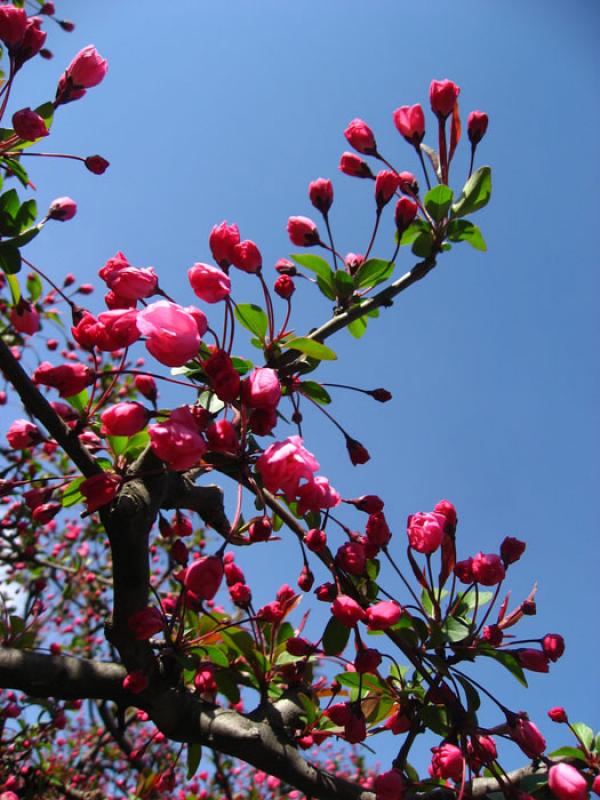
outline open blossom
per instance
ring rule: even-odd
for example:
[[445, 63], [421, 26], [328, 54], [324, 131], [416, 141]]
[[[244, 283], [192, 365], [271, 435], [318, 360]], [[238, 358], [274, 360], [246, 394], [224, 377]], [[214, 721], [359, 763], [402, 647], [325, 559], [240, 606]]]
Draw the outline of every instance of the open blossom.
[[38, 384], [49, 386], [57, 389], [61, 397], [69, 397], [78, 394], [87, 386], [93, 382], [94, 375], [91, 369], [85, 365], [80, 363], [72, 363], [53, 366], [47, 362], [42, 362], [36, 369], [33, 374], [33, 381]]
[[137, 319], [137, 327], [146, 338], [146, 346], [148, 350], [159, 362], [169, 367], [181, 366], [197, 354], [201, 339], [196, 320], [193, 314], [188, 310], [174, 303], [165, 300], [161, 300], [149, 305], [139, 312]]
[[485, 554], [480, 552], [472, 558], [471, 568], [474, 580], [483, 585], [490, 586], [500, 583], [505, 578], [505, 569], [500, 556], [493, 554]]
[[130, 300], [136, 300], [148, 297], [155, 293], [158, 285], [158, 277], [152, 267], [144, 268], [133, 267], [128, 261], [122, 252], [118, 252], [115, 257], [109, 259], [99, 271], [99, 275], [105, 282], [110, 290], [121, 297]]
[[188, 278], [192, 288], [197, 297], [210, 304], [220, 302], [229, 296], [231, 291], [231, 282], [229, 277], [222, 269], [203, 263], [195, 263], [188, 271]]
[[447, 743], [438, 747], [432, 748], [433, 755], [431, 765], [431, 771], [434, 777], [445, 779], [450, 779], [457, 783], [461, 781], [464, 767], [464, 761], [462, 753], [460, 749], [454, 745]]
[[309, 511], [318, 512], [318, 511], [335, 507], [341, 502], [341, 496], [330, 484], [328, 479], [323, 476], [318, 476], [297, 488], [298, 508], [298, 513], [302, 515]]
[[411, 548], [423, 554], [429, 554], [434, 552], [440, 546], [443, 537], [446, 520], [443, 515], [435, 512], [418, 512], [408, 518], [407, 534]]
[[295, 499], [301, 480], [312, 482], [314, 473], [319, 469], [319, 464], [311, 453], [304, 448], [302, 438], [294, 434], [283, 441], [270, 445], [257, 460], [256, 467], [268, 491], [272, 492], [283, 491], [288, 501]]
[[148, 427], [151, 448], [158, 458], [166, 462], [170, 468], [176, 471], [183, 471], [197, 465], [207, 449], [207, 443], [199, 433], [193, 416], [187, 407], [182, 407], [171, 412], [169, 419], [163, 422], [153, 424]]

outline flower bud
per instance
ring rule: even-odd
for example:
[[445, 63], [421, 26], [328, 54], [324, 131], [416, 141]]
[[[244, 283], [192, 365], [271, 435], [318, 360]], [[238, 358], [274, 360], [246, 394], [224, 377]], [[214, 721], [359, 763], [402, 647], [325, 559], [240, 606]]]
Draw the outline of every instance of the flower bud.
[[386, 630], [397, 623], [404, 613], [403, 608], [394, 601], [382, 601], [369, 607], [366, 612], [367, 621], [369, 630]]
[[11, 4], [0, 6], [0, 40], [10, 49], [12, 49], [21, 42], [25, 34], [27, 23], [27, 15], [24, 9], [18, 8]]
[[424, 137], [425, 133], [425, 121], [423, 109], [419, 103], [412, 106], [403, 106], [397, 109], [393, 113], [393, 120], [396, 127], [399, 132], [405, 139], [410, 144], [418, 148]]
[[407, 197], [402, 197], [397, 202], [395, 209], [395, 221], [399, 236], [407, 229], [418, 213], [418, 204]]
[[67, 221], [71, 219], [75, 216], [77, 209], [76, 203], [70, 197], [62, 197], [54, 200], [51, 204], [48, 213], [48, 218], [51, 219], [61, 221]]
[[157, 400], [157, 387], [154, 379], [151, 375], [137, 374], [134, 379], [134, 384], [136, 388], [145, 398], [153, 403]]
[[425, 554], [433, 553], [441, 544], [444, 532], [446, 521], [444, 515], [434, 512], [419, 512], [408, 517], [407, 531], [410, 547], [418, 552]]
[[136, 670], [127, 674], [123, 680], [122, 683], [123, 688], [133, 694], [139, 694], [147, 688], [149, 684], [149, 680], [146, 674], [140, 670]]
[[296, 288], [294, 282], [290, 276], [286, 274], [281, 274], [274, 284], [274, 290], [277, 295], [283, 299], [288, 300], [294, 292]]
[[468, 136], [472, 145], [475, 146], [479, 143], [486, 133], [488, 125], [488, 115], [480, 111], [473, 111], [468, 115], [467, 126]]
[[379, 774], [375, 779], [374, 785], [376, 800], [402, 800], [405, 793], [406, 786], [404, 777], [398, 769], [393, 769], [386, 772]]
[[513, 537], [506, 537], [501, 544], [500, 549], [500, 555], [505, 566], [506, 566], [519, 560], [526, 548], [526, 543], [519, 540]]
[[216, 303], [226, 299], [230, 295], [231, 289], [231, 282], [229, 276], [221, 269], [207, 264], [199, 263], [195, 263], [188, 271], [188, 277], [191, 286], [197, 297], [210, 304]]
[[340, 171], [349, 176], [361, 178], [375, 178], [369, 166], [364, 160], [352, 153], [346, 152], [342, 154], [339, 166]]
[[297, 583], [299, 587], [302, 591], [308, 592], [312, 587], [314, 583], [314, 575], [310, 570], [305, 564], [302, 569], [299, 577]]
[[262, 256], [258, 247], [252, 240], [246, 240], [236, 244], [233, 250], [232, 259], [231, 263], [239, 269], [250, 274], [254, 274], [260, 271], [262, 267]]
[[307, 217], [298, 216], [288, 218], [287, 228], [288, 234], [291, 241], [294, 245], [304, 247], [314, 246], [320, 243], [320, 238], [316, 224]]
[[383, 512], [375, 512], [368, 517], [366, 528], [366, 536], [370, 543], [376, 545], [378, 548], [387, 545], [391, 538], [391, 533]]
[[520, 665], [525, 669], [536, 672], [547, 673], [549, 670], [547, 658], [543, 652], [532, 648], [523, 648], [515, 652]]
[[204, 556], [193, 562], [185, 571], [184, 584], [187, 591], [190, 591], [199, 598], [206, 600], [212, 600], [216, 594], [222, 581], [224, 573], [224, 569], [222, 560], [215, 556]]
[[399, 180], [397, 174], [390, 170], [382, 170], [377, 175], [375, 183], [375, 197], [377, 208], [379, 211], [390, 201], [399, 187]]
[[331, 611], [334, 617], [345, 626], [351, 628], [360, 621], [363, 621], [367, 618], [365, 612], [357, 602], [351, 598], [345, 595], [338, 595], [331, 607]]
[[545, 657], [554, 662], [558, 660], [564, 653], [565, 647], [564, 638], [558, 634], [547, 634], [542, 641], [542, 645]]
[[549, 717], [553, 722], [560, 723], [568, 723], [568, 718], [565, 709], [562, 707], [553, 707], [547, 711]]
[[40, 138], [47, 136], [49, 132], [44, 119], [30, 108], [25, 108], [14, 113], [12, 118], [12, 122], [15, 133], [22, 139], [26, 141], [34, 141]]
[[355, 148], [360, 153], [368, 155], [375, 155], [377, 152], [376, 144], [374, 135], [372, 131], [363, 120], [357, 118], [350, 122], [344, 132], [344, 135], [351, 146]]
[[146, 607], [130, 616], [128, 620], [128, 626], [136, 639], [141, 640], [147, 640], [164, 629], [165, 622], [161, 614], [158, 609], [151, 607]]
[[327, 537], [325, 531], [318, 529], [311, 529], [306, 533], [304, 535], [303, 540], [309, 550], [318, 553], [323, 551], [327, 543]]
[[267, 541], [270, 537], [273, 529], [271, 520], [266, 515], [251, 523], [249, 527], [249, 537], [251, 542]]
[[368, 450], [358, 441], [348, 436], [346, 438], [346, 447], [352, 464], [357, 465], [364, 464], [370, 460], [370, 456]]
[[548, 785], [553, 794], [560, 800], [585, 800], [588, 796], [588, 787], [587, 782], [583, 775], [574, 767], [566, 763], [562, 762], [551, 767], [548, 774]]
[[460, 89], [456, 84], [446, 79], [441, 81], [432, 81], [430, 88], [430, 100], [432, 109], [439, 119], [444, 120], [452, 113], [456, 104]]
[[332, 182], [327, 179], [319, 178], [309, 184], [309, 197], [312, 205], [320, 211], [323, 215], [327, 214], [333, 202], [333, 189]]
[[99, 175], [104, 173], [110, 165], [108, 161], [99, 155], [93, 155], [85, 158], [84, 164], [87, 169], [94, 174]]
[[354, 663], [356, 671], [360, 673], [374, 673], [381, 663], [382, 657], [378, 650], [371, 648], [360, 648], [355, 658]]
[[280, 258], [275, 265], [275, 270], [281, 275], [286, 275], [292, 277], [296, 276], [298, 273], [296, 266], [289, 260], [284, 258]]
[[492, 586], [501, 582], [505, 576], [505, 570], [502, 562], [499, 556], [495, 554], [485, 554], [480, 552], [473, 558], [471, 566], [474, 580], [485, 586]]
[[366, 563], [365, 549], [362, 545], [356, 542], [350, 542], [343, 545], [338, 549], [335, 559], [336, 565], [351, 575], [360, 575], [364, 574]]

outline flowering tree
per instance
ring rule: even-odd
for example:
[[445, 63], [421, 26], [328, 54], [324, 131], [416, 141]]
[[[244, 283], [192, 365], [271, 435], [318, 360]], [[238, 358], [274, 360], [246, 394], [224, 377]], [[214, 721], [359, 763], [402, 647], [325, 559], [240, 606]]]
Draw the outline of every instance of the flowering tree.
[[[375, 220], [364, 254], [339, 255], [330, 222], [332, 181], [319, 178], [309, 185], [309, 200], [322, 218], [320, 226], [305, 216], [289, 217], [288, 237], [302, 252], [276, 262], [277, 279], [264, 268], [259, 247], [230, 223], [215, 225], [208, 239], [214, 263], [195, 263], [189, 270], [189, 295], [171, 298], [153, 268], [134, 267], [120, 251], [98, 271], [107, 289], [104, 311], [95, 314], [81, 304], [93, 287], [47, 274], [28, 260], [26, 246], [50, 221], [69, 221], [77, 211], [71, 198], [58, 198], [39, 222], [35, 200], [22, 197], [32, 186], [23, 162], [50, 133], [53, 116], [103, 80], [108, 64], [91, 45], [78, 53], [59, 78], [55, 98], [39, 107], [16, 109], [0, 138], [0, 169], [8, 185], [0, 196], [0, 365], [5, 381], [0, 403], [12, 392], [23, 404], [23, 417], [10, 422], [2, 449], [0, 559], [7, 587], [0, 615], [0, 798], [195, 797], [274, 796], [392, 800], [406, 796], [555, 796], [561, 800], [581, 800], [600, 787], [599, 738], [583, 723], [570, 723], [564, 708], [550, 709], [551, 720], [569, 726], [573, 743], [550, 755], [535, 723], [494, 696], [473, 674], [476, 660], [493, 659], [526, 686], [525, 670], [545, 672], [565, 651], [559, 633], [521, 641], [511, 631], [525, 615], [535, 614], [535, 592], [511, 609], [503, 590], [508, 571], [525, 552], [525, 543], [508, 536], [497, 552], [457, 556], [457, 511], [448, 499], [409, 517], [405, 534], [390, 531], [382, 497], [368, 493], [351, 499], [319, 472], [318, 458], [304, 446], [302, 409], [313, 404], [341, 430], [352, 464], [363, 464], [370, 454], [331, 417], [328, 385], [317, 379], [336, 354], [326, 342], [343, 328], [359, 339], [396, 296], [427, 275], [451, 246], [464, 242], [485, 251], [483, 235], [470, 218], [491, 199], [491, 170], [474, 162], [489, 119], [477, 110], [468, 115], [471, 166], [463, 189], [450, 189], [450, 166], [462, 136], [457, 86], [449, 80], [431, 82], [429, 97], [437, 135], [436, 150], [425, 144], [425, 117], [421, 104], [399, 107], [392, 116], [397, 130], [415, 152], [426, 186], [383, 156], [367, 123], [355, 118], [344, 131], [352, 151], [342, 154], [340, 170], [374, 188]], [[55, 5], [36, 0], [39, 16], [29, 16], [20, 3], [0, 5], [5, 81], [0, 92], [0, 115], [7, 116], [12, 85], [31, 58], [47, 55], [42, 17], [55, 18]], [[299, 547], [297, 589], [282, 584], [273, 600], [258, 608], [235, 553], [278, 536], [296, 537]], [[308, 280], [334, 311], [317, 329], [302, 332], [293, 324], [295, 281]], [[397, 756], [379, 770], [368, 770], [357, 749], [341, 755], [336, 743], [373, 744], [379, 736], [398, 737]], [[312, 594], [321, 607], [321, 633], [309, 638], [297, 605]], [[432, 761], [425, 775], [410, 764], [414, 742], [429, 732], [433, 736]], [[234, 279], [239, 270], [254, 277], [265, 300], [259, 305], [240, 301]], [[500, 745], [519, 747], [528, 762], [514, 773], [502, 769]], [[217, 479], [237, 487], [234, 515], [227, 516]], [[162, 406], [159, 387], [168, 383], [182, 391], [177, 408]], [[380, 220], [393, 203], [394, 241], [380, 241]], [[109, 167], [105, 158], [70, 156], [99, 176]], [[400, 278], [395, 275], [396, 259], [410, 250], [417, 260]], [[384, 388], [358, 389], [378, 403], [392, 399]], [[236, 355], [247, 336], [257, 353], [253, 361]], [[313, 589], [315, 563], [328, 572], [329, 580]], [[479, 720], [482, 702], [497, 715], [493, 726]], [[50, 322], [63, 325], [60, 340], [48, 334]], [[36, 355], [42, 342], [51, 354], [46, 362]], [[201, 748], [213, 762], [205, 771]]]

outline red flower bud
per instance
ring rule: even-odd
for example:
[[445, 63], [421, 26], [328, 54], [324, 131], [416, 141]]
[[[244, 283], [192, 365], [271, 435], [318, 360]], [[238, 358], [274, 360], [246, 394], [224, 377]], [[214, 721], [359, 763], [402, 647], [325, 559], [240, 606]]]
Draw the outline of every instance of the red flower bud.
[[370, 515], [367, 521], [366, 530], [366, 535], [370, 543], [380, 547], [385, 547], [391, 538], [391, 533], [383, 512], [377, 512]]
[[135, 386], [140, 393], [148, 400], [154, 403], [157, 398], [157, 389], [155, 380], [152, 376], [140, 374], [135, 376], [134, 381]]
[[250, 588], [245, 583], [237, 583], [229, 588], [230, 595], [233, 603], [240, 608], [247, 608], [251, 601], [252, 596]]
[[197, 559], [185, 570], [184, 585], [187, 591], [190, 591], [199, 598], [206, 600], [212, 600], [216, 594], [223, 579], [224, 569], [222, 560], [215, 556], [207, 556]]
[[289, 653], [295, 656], [304, 656], [309, 655], [315, 650], [315, 646], [305, 639], [301, 637], [291, 637], [286, 640], [286, 648]]
[[330, 208], [333, 202], [333, 189], [332, 182], [327, 179], [319, 178], [309, 184], [309, 197], [313, 206], [319, 210], [322, 214], [326, 215]]
[[274, 283], [274, 292], [283, 299], [289, 299], [295, 291], [295, 284], [291, 277], [283, 273]]
[[337, 593], [337, 589], [335, 583], [324, 583], [316, 588], [314, 594], [316, 595], [317, 599], [323, 602], [330, 602], [336, 598]]
[[375, 196], [377, 208], [380, 210], [391, 200], [399, 187], [399, 180], [397, 174], [390, 170], [382, 170], [377, 175], [375, 185]]
[[406, 140], [410, 144], [418, 148], [424, 137], [425, 133], [425, 121], [423, 109], [419, 103], [412, 106], [403, 106], [397, 109], [393, 113], [393, 120], [396, 127], [399, 132]]
[[546, 673], [549, 671], [548, 660], [543, 652], [532, 648], [524, 648], [516, 651], [517, 659], [522, 667], [531, 671]]
[[151, 607], [147, 607], [131, 615], [128, 620], [128, 626], [137, 640], [142, 640], [149, 639], [154, 635], [163, 630], [165, 622], [160, 612], [155, 608]]
[[357, 602], [351, 598], [345, 595], [338, 595], [331, 607], [331, 611], [334, 617], [344, 625], [349, 628], [354, 627], [359, 621], [363, 621], [367, 618], [365, 612]]
[[287, 228], [288, 234], [291, 241], [294, 245], [304, 247], [314, 246], [320, 243], [320, 238], [316, 224], [307, 217], [298, 216], [288, 218]]
[[284, 258], [280, 258], [275, 265], [275, 269], [278, 273], [282, 275], [286, 275], [292, 277], [297, 275], [298, 273], [296, 266], [289, 260]]
[[370, 460], [370, 456], [366, 448], [359, 442], [350, 437], [346, 437], [346, 446], [352, 464], [355, 465], [364, 464]]
[[117, 493], [121, 484], [121, 479], [117, 474], [110, 472], [106, 472], [88, 478], [80, 485], [80, 490], [86, 501], [86, 506], [89, 513], [93, 512], [107, 504], [113, 500]]
[[487, 130], [488, 124], [488, 115], [483, 112], [477, 111], [473, 111], [468, 115], [467, 126], [468, 136], [473, 146], [476, 146], [484, 136]]
[[375, 178], [369, 166], [364, 160], [352, 153], [344, 152], [341, 157], [339, 168], [344, 174], [354, 177], [363, 178]]
[[360, 153], [374, 156], [377, 152], [376, 144], [374, 135], [372, 131], [363, 120], [357, 118], [351, 121], [344, 132], [344, 135], [351, 146], [355, 148]]
[[127, 674], [123, 680], [122, 685], [124, 689], [134, 694], [138, 694], [144, 691], [149, 686], [149, 680], [146, 674], [140, 670], [137, 670]]
[[232, 264], [243, 271], [252, 274], [259, 272], [262, 267], [262, 256], [256, 244], [250, 240], [246, 240], [236, 245], [233, 249], [232, 260]]
[[565, 709], [562, 707], [553, 707], [547, 711], [549, 717], [553, 722], [560, 723], [564, 723], [568, 722], [568, 718]]
[[251, 523], [249, 527], [249, 537], [251, 542], [267, 541], [270, 537], [273, 529], [271, 520], [266, 515]]
[[366, 612], [368, 626], [370, 630], [386, 630], [397, 623], [404, 613], [403, 608], [393, 601], [381, 601], [368, 608]]
[[10, 50], [21, 42], [25, 34], [27, 23], [27, 15], [25, 10], [11, 5], [2, 5], [0, 8], [0, 39]]
[[209, 245], [214, 258], [217, 264], [223, 268], [227, 268], [233, 262], [234, 250], [236, 246], [240, 243], [240, 235], [238, 226], [234, 224], [230, 225], [225, 221], [212, 228], [209, 238]]
[[318, 553], [322, 552], [327, 543], [327, 537], [325, 531], [318, 529], [310, 529], [303, 537], [304, 542], [310, 551]]
[[418, 204], [406, 197], [402, 197], [397, 202], [395, 210], [395, 221], [399, 236], [407, 229], [416, 216], [418, 211]]
[[566, 763], [558, 763], [551, 767], [548, 774], [548, 785], [554, 795], [560, 800], [585, 800], [588, 796], [588, 786], [585, 777], [574, 767]]
[[16, 134], [22, 139], [28, 141], [34, 141], [50, 134], [42, 117], [30, 108], [25, 108], [14, 113], [12, 119], [13, 127]]
[[379, 402], [384, 403], [390, 401], [392, 398], [392, 394], [387, 390], [383, 388], [378, 388], [367, 392], [372, 398]]
[[558, 634], [547, 634], [542, 641], [542, 645], [545, 657], [554, 662], [558, 660], [564, 653], [565, 647], [564, 638]]
[[526, 543], [519, 540], [513, 537], [506, 537], [501, 544], [500, 549], [500, 554], [505, 566], [506, 566], [519, 560], [526, 548]]
[[108, 161], [99, 155], [92, 155], [85, 158], [84, 164], [88, 170], [94, 174], [99, 175], [104, 173], [110, 165]]
[[299, 577], [297, 583], [299, 587], [302, 591], [308, 592], [312, 587], [314, 583], [314, 575], [306, 565], [302, 569]]
[[495, 585], [501, 582], [505, 576], [505, 569], [499, 556], [495, 554], [486, 554], [479, 552], [472, 560], [471, 568], [475, 582], [476, 581], [482, 585], [489, 586]]
[[358, 498], [344, 501], [349, 504], [353, 505], [359, 510], [369, 514], [377, 513], [383, 510], [384, 506], [383, 500], [375, 495], [366, 495]]
[[363, 546], [357, 542], [350, 542], [341, 546], [338, 550], [335, 559], [336, 565], [345, 571], [352, 575], [360, 575], [364, 574], [366, 563], [366, 559], [365, 550]]
[[460, 88], [450, 80], [445, 79], [441, 81], [432, 81], [430, 88], [430, 97], [431, 107], [433, 111], [441, 120], [445, 120], [453, 111], [457, 101], [458, 96], [460, 92]]
[[354, 664], [356, 671], [360, 673], [374, 673], [381, 663], [382, 657], [378, 650], [371, 648], [361, 648], [355, 657]]
[[376, 796], [376, 800], [401, 800], [404, 796], [406, 788], [406, 784], [405, 779], [400, 771], [396, 769], [393, 769], [380, 774], [375, 778], [374, 787]]

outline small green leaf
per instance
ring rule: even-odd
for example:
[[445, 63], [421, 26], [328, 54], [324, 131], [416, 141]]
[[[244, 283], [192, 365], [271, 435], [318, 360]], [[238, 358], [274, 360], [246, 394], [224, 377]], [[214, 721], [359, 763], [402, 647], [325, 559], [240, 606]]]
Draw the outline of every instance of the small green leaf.
[[189, 743], [187, 751], [187, 779], [190, 780], [195, 774], [200, 764], [202, 753], [202, 746], [198, 743]]
[[199, 404], [212, 414], [217, 414], [224, 408], [225, 404], [211, 391], [205, 391], [200, 393], [198, 400]]
[[424, 232], [419, 234], [413, 243], [412, 248], [412, 252], [419, 257], [425, 258], [429, 256], [433, 247], [433, 238], [430, 232]]
[[571, 726], [577, 734], [587, 749], [590, 750], [592, 746], [594, 738], [594, 734], [592, 729], [584, 723], [579, 722], [577, 723], [573, 723]]
[[470, 630], [469, 623], [459, 617], [449, 617], [445, 622], [442, 629], [449, 642], [453, 643], [461, 641], [469, 636]]
[[19, 282], [15, 275], [7, 274], [6, 278], [10, 289], [13, 304], [17, 304], [21, 297], [21, 291]]
[[85, 413], [89, 400], [89, 394], [87, 389], [83, 389], [80, 393], [65, 398], [68, 403], [76, 410], [81, 414]]
[[34, 223], [37, 216], [37, 205], [34, 199], [28, 199], [20, 207], [16, 215], [15, 220], [19, 228], [19, 234]]
[[468, 220], [463, 220], [455, 219], [450, 222], [448, 226], [447, 235], [450, 240], [454, 242], [466, 241], [473, 247], [478, 250], [486, 252], [487, 246], [479, 228]]
[[394, 262], [373, 258], [363, 262], [357, 271], [354, 277], [354, 284], [357, 289], [369, 287], [372, 287], [390, 278], [394, 270], [395, 265]]
[[466, 183], [458, 200], [452, 207], [452, 217], [463, 217], [470, 213], [477, 211], [487, 205], [491, 196], [491, 168], [488, 166], [483, 166], [473, 173]]
[[323, 279], [327, 283], [333, 283], [333, 272], [328, 262], [320, 256], [312, 254], [291, 254], [291, 259], [300, 266], [305, 267]]
[[[197, 652], [203, 659], [207, 659], [212, 663], [219, 667], [228, 668], [229, 666], [229, 660], [224, 652], [219, 647], [211, 645], [207, 645], [197, 649], [192, 652]], [[201, 652], [203, 650], [203, 655]]]
[[365, 334], [367, 327], [367, 320], [365, 315], [354, 320], [346, 326], [349, 332], [354, 338], [359, 339]]
[[446, 216], [452, 202], [453, 196], [452, 190], [446, 185], [441, 184], [429, 190], [425, 196], [424, 201], [425, 206], [430, 215], [436, 222], [440, 222]]
[[301, 385], [301, 392], [315, 401], [323, 405], [329, 404], [331, 402], [331, 398], [328, 392], [320, 384], [315, 381], [304, 381]]
[[34, 273], [30, 273], [27, 278], [27, 282], [26, 283], [31, 302], [35, 303], [38, 300], [42, 293], [43, 289], [42, 283], [38, 275]]
[[70, 482], [63, 490], [61, 499], [61, 503], [64, 508], [68, 508], [78, 503], [83, 501], [83, 496], [79, 490], [79, 488], [85, 479], [84, 477], [79, 477]]
[[146, 449], [150, 441], [148, 430], [143, 430], [128, 438], [128, 442], [124, 453], [129, 459], [134, 460]]
[[346, 647], [350, 634], [350, 629], [345, 626], [334, 617], [331, 617], [325, 629], [322, 642], [324, 652], [328, 655], [340, 655]]
[[127, 448], [128, 442], [128, 436], [122, 436], [114, 435], [112, 436], [107, 436], [107, 440], [111, 449], [114, 454], [118, 456], [123, 454]]
[[337, 360], [337, 356], [333, 350], [318, 341], [305, 337], [299, 337], [290, 340], [285, 343], [285, 348], [297, 350], [309, 356], [318, 360]]
[[346, 299], [352, 296], [354, 292], [354, 282], [351, 276], [345, 270], [337, 270], [334, 274], [334, 283], [337, 296]]
[[241, 376], [246, 374], [253, 369], [254, 365], [252, 361], [238, 357], [233, 356], [231, 360], [233, 367], [237, 373]]
[[497, 661], [505, 667], [523, 686], [527, 688], [528, 684], [523, 671], [516, 657], [512, 654], [508, 652], [496, 650], [488, 646], [480, 647], [478, 651], [480, 655], [489, 657]]
[[324, 280], [321, 276], [317, 276], [317, 285], [320, 290], [322, 294], [330, 300], [335, 300], [337, 296], [333, 282], [333, 277], [331, 282]]
[[21, 255], [18, 249], [10, 244], [0, 243], [0, 269], [4, 271], [7, 275], [13, 275], [19, 272], [21, 268]]
[[418, 238], [421, 233], [429, 233], [431, 228], [430, 224], [424, 220], [420, 219], [415, 219], [403, 233], [400, 240], [401, 246], [411, 244]]
[[234, 313], [236, 318], [242, 326], [258, 337], [261, 341], [264, 340], [268, 326], [268, 317], [262, 308], [254, 304], [240, 304], [235, 306]]
[[580, 749], [575, 747], [566, 746], [558, 749], [549, 754], [549, 758], [565, 758], [576, 759], [585, 762], [585, 755]]

